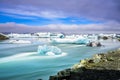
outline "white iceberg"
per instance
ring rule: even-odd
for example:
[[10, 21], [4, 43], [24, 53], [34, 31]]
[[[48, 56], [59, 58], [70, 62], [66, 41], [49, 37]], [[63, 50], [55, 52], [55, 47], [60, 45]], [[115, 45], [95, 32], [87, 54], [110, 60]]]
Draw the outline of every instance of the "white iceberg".
[[51, 39], [52, 44], [53, 43], [57, 43], [70, 44], [88, 44], [90, 42], [89, 39], [83, 38], [71, 38], [73, 39], [69, 38], [65, 38], [59, 39], [61, 38], [57, 38], [55, 39]]
[[31, 42], [32, 41], [24, 40], [10, 40], [9, 43], [11, 43], [15, 44], [13, 43], [18, 44], [30, 44]]
[[55, 46], [51, 46], [43, 45], [45, 46], [40, 46], [38, 47], [38, 51], [37, 52], [42, 55], [49, 55], [50, 56], [62, 54], [61, 48], [60, 50], [59, 48]]

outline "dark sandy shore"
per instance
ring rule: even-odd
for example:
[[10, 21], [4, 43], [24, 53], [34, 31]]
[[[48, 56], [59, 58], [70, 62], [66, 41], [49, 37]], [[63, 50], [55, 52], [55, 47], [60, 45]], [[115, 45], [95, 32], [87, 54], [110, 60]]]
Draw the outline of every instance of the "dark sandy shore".
[[88, 59], [81, 60], [78, 64], [73, 65], [72, 68], [66, 69], [62, 71], [60, 71], [56, 74], [58, 75], [50, 76], [49, 80], [120, 80], [120, 49], [114, 51], [110, 51], [106, 53], [102, 53], [94, 55], [92, 58]]

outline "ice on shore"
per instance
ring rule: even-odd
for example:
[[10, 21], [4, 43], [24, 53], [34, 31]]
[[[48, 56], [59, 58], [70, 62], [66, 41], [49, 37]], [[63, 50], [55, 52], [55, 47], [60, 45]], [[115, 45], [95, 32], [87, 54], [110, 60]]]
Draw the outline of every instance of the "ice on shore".
[[62, 54], [61, 48], [60, 50], [59, 48], [55, 46], [51, 46], [43, 45], [45, 46], [40, 46], [38, 47], [38, 51], [37, 52], [41, 55], [50, 55], [48, 56], [58, 55]]

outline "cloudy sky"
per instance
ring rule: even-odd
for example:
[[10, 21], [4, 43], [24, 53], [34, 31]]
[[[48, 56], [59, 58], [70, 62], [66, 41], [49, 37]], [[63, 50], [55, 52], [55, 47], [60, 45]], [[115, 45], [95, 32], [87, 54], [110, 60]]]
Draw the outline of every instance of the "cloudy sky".
[[0, 32], [20, 32], [18, 33], [27, 32], [51, 32], [56, 32], [75, 33], [87, 33], [85, 32], [94, 33], [101, 33], [99, 32], [112, 33], [110, 32], [119, 33], [120, 31], [120, 0], [0, 0]]

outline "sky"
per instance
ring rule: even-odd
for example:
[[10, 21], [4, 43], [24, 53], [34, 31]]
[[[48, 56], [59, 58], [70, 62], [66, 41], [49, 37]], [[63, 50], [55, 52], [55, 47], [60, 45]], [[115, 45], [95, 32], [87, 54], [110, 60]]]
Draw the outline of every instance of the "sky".
[[55, 32], [74, 33], [120, 33], [120, 0], [0, 0], [0, 32], [9, 32], [22, 33], [31, 32], [29, 33], [38, 32]]

